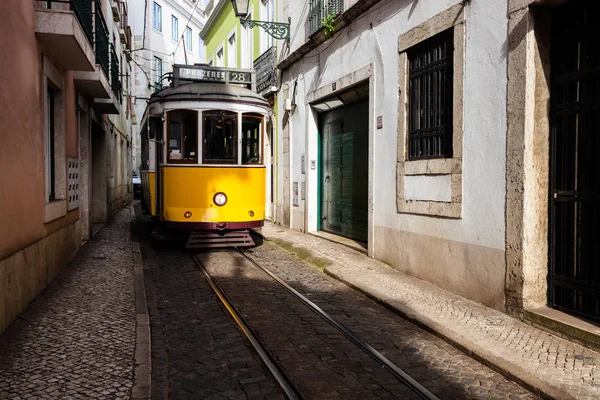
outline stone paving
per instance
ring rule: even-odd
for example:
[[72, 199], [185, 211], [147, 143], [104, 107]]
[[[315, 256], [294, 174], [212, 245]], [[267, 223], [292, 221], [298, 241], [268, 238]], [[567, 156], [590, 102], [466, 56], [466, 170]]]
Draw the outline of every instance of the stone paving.
[[133, 364], [135, 345], [136, 326], [134, 299], [134, 280], [132, 246], [128, 243], [130, 212], [128, 207], [122, 211], [82, 248], [76, 257], [28, 307], [0, 338], [0, 399], [130, 399], [133, 384]]
[[[319, 269], [310, 267], [268, 242], [247, 251], [247, 255], [258, 263], [283, 279], [295, 289], [307, 297], [339, 322], [350, 329], [426, 388], [443, 400], [468, 399], [536, 399], [537, 396], [471, 358], [438, 337], [409, 322], [356, 291], [323, 273]], [[375, 398], [381, 391], [359, 398]], [[398, 392], [394, 392], [395, 398], [403, 398]], [[277, 304], [283, 306], [281, 299], [277, 297]]]
[[557, 337], [519, 321], [507, 315], [443, 290], [433, 285], [400, 272], [357, 251], [312, 235], [301, 233], [268, 223], [261, 230], [263, 237], [292, 245], [296, 248], [321, 258], [331, 265], [326, 267], [325, 272], [383, 302], [439, 334], [464, 350], [478, 356], [489, 364], [548, 397], [588, 399], [600, 398], [600, 353]]
[[[198, 255], [212, 277], [221, 287], [228, 298], [287, 376], [304, 399], [389, 399], [393, 398], [416, 399], [421, 398], [381, 366], [333, 327], [287, 292], [272, 279], [238, 254], [228, 251], [212, 252]], [[275, 247], [275, 252], [285, 253]]]
[[182, 251], [183, 244], [179, 243], [149, 245], [149, 237], [154, 225], [148, 216], [142, 214], [138, 202], [136, 208], [137, 221], [134, 232], [141, 246], [151, 331], [152, 353], [152, 400], [216, 399], [285, 399], [283, 393], [244, 335], [227, 312], [195, 266], [189, 253]]

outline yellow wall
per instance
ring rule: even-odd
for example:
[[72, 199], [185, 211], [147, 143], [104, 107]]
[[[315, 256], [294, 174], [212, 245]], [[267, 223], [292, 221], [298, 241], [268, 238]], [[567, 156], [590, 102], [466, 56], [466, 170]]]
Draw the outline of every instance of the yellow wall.
[[[218, 17], [213, 23], [205, 37], [206, 55], [206, 61], [212, 58], [214, 67], [216, 64], [216, 57], [217, 49], [223, 44], [225, 61], [228, 59], [228, 48], [227, 44], [228, 36], [235, 27], [236, 33], [236, 55], [237, 67], [239, 67], [242, 56], [241, 39], [241, 27], [239, 19], [235, 17], [232, 4], [228, 1], [221, 11]], [[252, 57], [253, 60], [260, 56], [260, 50], [259, 41], [261, 28], [255, 27], [252, 31], [254, 53]], [[250, 8], [252, 15], [252, 19], [259, 19], [260, 11], [260, 0], [250, 0]]]

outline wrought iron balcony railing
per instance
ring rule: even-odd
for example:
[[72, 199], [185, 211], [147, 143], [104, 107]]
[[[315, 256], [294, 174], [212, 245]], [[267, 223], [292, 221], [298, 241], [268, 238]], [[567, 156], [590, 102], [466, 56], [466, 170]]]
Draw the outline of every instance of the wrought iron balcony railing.
[[44, 0], [36, 2], [37, 6], [48, 9], [65, 10], [72, 10], [82, 28], [90, 44], [93, 44], [93, 19], [92, 0]]
[[101, 67], [108, 78], [109, 75], [109, 41], [108, 30], [101, 10], [101, 6], [100, 2], [96, 0], [95, 3], [95, 45], [96, 61]]
[[114, 44], [111, 44], [110, 59], [110, 73], [111, 87], [114, 94], [118, 99], [120, 103], [122, 102], [121, 89], [120, 77], [119, 66], [119, 62], [116, 50]]
[[342, 13], [344, 2], [343, 0], [310, 0], [310, 6], [308, 20], [308, 34], [311, 36], [320, 30], [323, 26], [323, 20], [328, 17], [336, 17]]

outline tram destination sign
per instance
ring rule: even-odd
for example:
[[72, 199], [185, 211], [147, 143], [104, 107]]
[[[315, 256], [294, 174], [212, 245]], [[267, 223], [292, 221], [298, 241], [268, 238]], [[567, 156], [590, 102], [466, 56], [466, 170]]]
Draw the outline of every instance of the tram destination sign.
[[174, 69], [174, 78], [179, 80], [202, 81], [252, 85], [253, 78], [253, 74], [251, 70], [233, 69], [206, 66], [188, 65], [176, 65]]

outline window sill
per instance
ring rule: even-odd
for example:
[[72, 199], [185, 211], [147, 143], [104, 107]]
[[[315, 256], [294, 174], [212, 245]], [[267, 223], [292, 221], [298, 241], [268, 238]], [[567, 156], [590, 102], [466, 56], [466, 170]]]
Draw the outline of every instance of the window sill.
[[44, 223], [47, 223], [62, 217], [66, 215], [67, 211], [67, 201], [63, 199], [64, 200], [53, 200], [45, 204], [44, 217]]
[[[397, 190], [397, 212], [459, 219], [462, 215], [462, 164], [459, 158], [448, 158], [446, 159], [435, 159], [408, 161], [398, 163], [397, 170], [398, 181]], [[441, 182], [445, 182], [447, 187], [443, 191], [427, 189], [426, 180], [436, 179], [433, 187], [439, 186]], [[415, 187], [419, 193], [415, 196]], [[407, 177], [412, 180], [407, 184]]]

